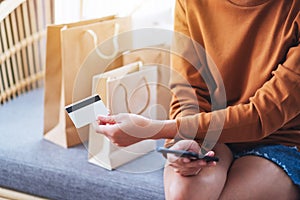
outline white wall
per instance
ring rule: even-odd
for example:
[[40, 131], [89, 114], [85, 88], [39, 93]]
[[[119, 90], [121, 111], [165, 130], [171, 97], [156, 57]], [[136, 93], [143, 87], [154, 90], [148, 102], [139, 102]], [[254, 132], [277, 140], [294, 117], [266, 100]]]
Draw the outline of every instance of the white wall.
[[56, 23], [65, 23], [75, 21], [82, 19], [86, 19], [102, 17], [104, 16], [118, 14], [116, 15], [123, 16], [132, 15], [133, 23], [133, 28], [153, 27], [160, 28], [168, 29], [172, 29], [173, 25], [173, 8], [176, 0], [56, 0], [55, 3], [56, 19]]
[[76, 21], [80, 19], [80, 0], [55, 0], [55, 23], [67, 23]]

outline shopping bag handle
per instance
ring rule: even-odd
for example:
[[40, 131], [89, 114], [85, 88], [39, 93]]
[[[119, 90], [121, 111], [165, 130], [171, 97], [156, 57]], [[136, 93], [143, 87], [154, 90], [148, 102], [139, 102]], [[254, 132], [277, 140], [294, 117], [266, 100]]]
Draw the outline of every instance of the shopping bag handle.
[[85, 31], [91, 35], [93, 39], [96, 52], [101, 58], [106, 59], [113, 59], [118, 53], [119, 48], [118, 39], [118, 34], [120, 29], [120, 25], [117, 23], [115, 23], [114, 34], [113, 38], [113, 42], [114, 52], [110, 55], [106, 55], [102, 53], [98, 47], [98, 38], [96, 34], [93, 30], [89, 29]]
[[[142, 79], [145, 83], [146, 88], [148, 96], [145, 106], [139, 111], [136, 113], [134, 113], [139, 115], [141, 114], [146, 110], [149, 105], [150, 101], [150, 90], [149, 85], [145, 77], [142, 78]], [[128, 93], [126, 86], [122, 83], [121, 83], [115, 88], [119, 87], [123, 88], [125, 92], [125, 100], [126, 108], [128, 112], [128, 113], [132, 113], [132, 112], [129, 106]]]

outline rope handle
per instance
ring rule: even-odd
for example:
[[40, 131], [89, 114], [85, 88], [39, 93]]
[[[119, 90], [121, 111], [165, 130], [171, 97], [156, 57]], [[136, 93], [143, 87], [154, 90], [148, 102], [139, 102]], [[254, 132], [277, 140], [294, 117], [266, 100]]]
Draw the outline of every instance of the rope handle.
[[98, 38], [96, 34], [93, 30], [89, 29], [85, 31], [91, 35], [93, 39], [96, 52], [101, 58], [106, 59], [113, 59], [118, 53], [119, 49], [118, 38], [118, 34], [120, 29], [120, 25], [117, 23], [115, 23], [114, 31], [113, 42], [114, 52], [110, 55], [106, 55], [101, 52], [98, 46]]
[[[145, 77], [142, 78], [142, 79], [145, 83], [148, 96], [145, 106], [139, 111], [136, 114], [140, 115], [141, 114], [146, 110], [149, 105], [150, 101], [150, 90], [149, 85]], [[128, 112], [128, 113], [132, 113], [132, 112], [129, 106], [128, 93], [128, 91], [126, 87], [123, 83], [121, 83], [115, 88], [117, 89], [119, 87], [123, 88], [123, 89], [125, 92], [125, 100], [126, 108]]]

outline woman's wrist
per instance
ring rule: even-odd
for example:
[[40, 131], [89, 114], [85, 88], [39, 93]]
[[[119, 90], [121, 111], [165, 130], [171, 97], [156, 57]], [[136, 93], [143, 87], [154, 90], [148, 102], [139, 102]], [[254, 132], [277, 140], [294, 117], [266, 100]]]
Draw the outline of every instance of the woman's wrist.
[[175, 137], [177, 133], [177, 129], [176, 120], [155, 120], [154, 122], [155, 126], [159, 126], [161, 127], [157, 134], [153, 135], [153, 138], [151, 139], [171, 139]]

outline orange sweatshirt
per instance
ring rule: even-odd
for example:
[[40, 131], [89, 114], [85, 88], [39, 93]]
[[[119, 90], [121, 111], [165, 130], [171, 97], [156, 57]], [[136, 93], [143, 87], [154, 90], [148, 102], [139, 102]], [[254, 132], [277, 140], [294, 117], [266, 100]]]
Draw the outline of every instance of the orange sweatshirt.
[[[216, 93], [220, 86], [211, 89], [201, 73], [203, 65], [194, 66], [178, 56], [172, 56], [172, 70], [178, 74], [172, 77], [170, 84], [173, 95], [170, 112], [170, 118], [176, 119], [180, 137], [195, 139], [201, 143], [209, 130], [210, 135], [220, 131], [218, 142], [231, 144], [237, 148], [244, 148], [253, 144], [272, 143], [296, 146], [300, 149], [300, 27], [300, 0], [177, 0], [175, 8], [175, 31], [190, 37], [202, 46], [215, 64], [223, 81], [226, 94], [226, 106], [221, 109], [213, 110], [210, 95]], [[218, 117], [212, 122], [212, 115], [225, 117], [224, 125], [218, 121]], [[183, 52], [183, 57], [191, 52], [191, 48], [187, 45]], [[173, 141], [167, 140], [166, 146], [170, 146]], [[196, 52], [198, 47], [194, 45]], [[201, 59], [197, 57], [199, 64]]]

